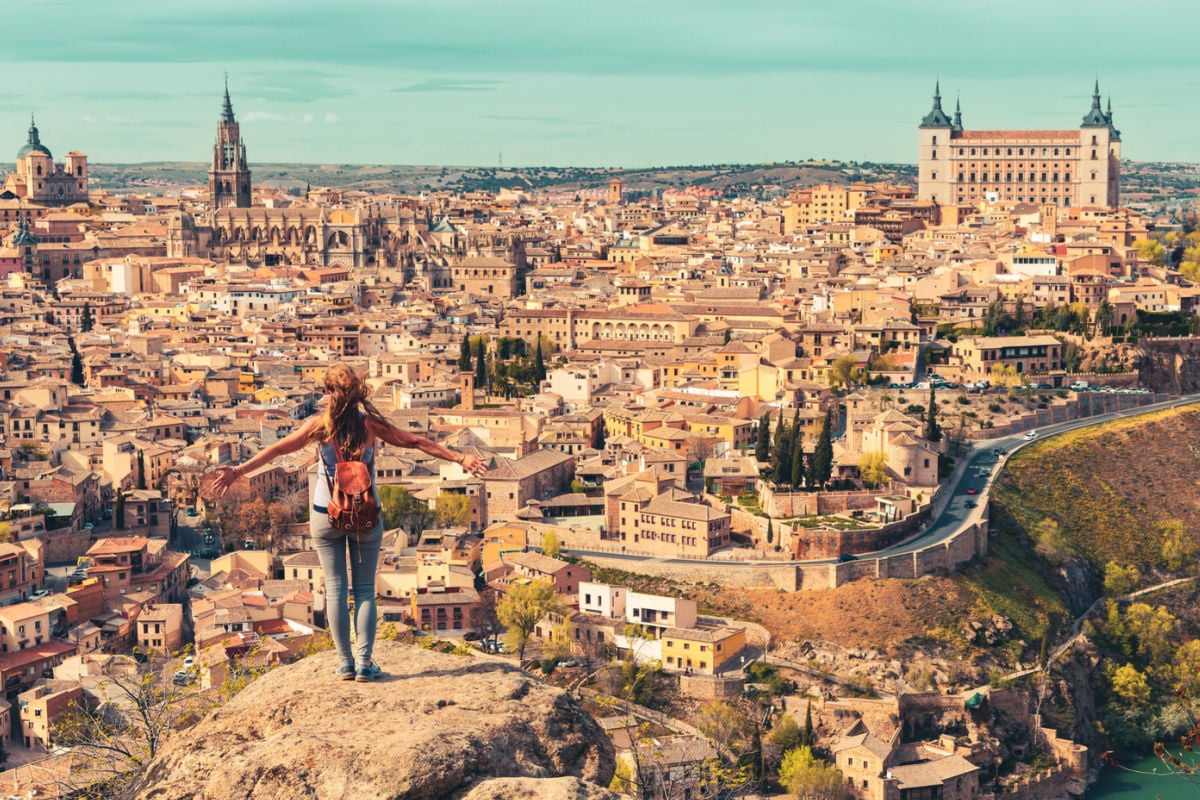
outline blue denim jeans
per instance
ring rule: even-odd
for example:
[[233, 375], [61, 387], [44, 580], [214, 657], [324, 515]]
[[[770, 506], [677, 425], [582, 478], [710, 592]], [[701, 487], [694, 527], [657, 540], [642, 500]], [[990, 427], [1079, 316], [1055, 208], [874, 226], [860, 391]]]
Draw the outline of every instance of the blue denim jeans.
[[[383, 532], [382, 522], [372, 530], [359, 534], [347, 533], [334, 529], [329, 523], [327, 514], [314, 508], [310, 515], [310, 532], [324, 574], [327, 624], [341, 661], [346, 661], [352, 658], [360, 664], [371, 660], [376, 631], [377, 617], [375, 579]], [[351, 646], [351, 628], [347, 597], [353, 598], [355, 613], [353, 650]]]

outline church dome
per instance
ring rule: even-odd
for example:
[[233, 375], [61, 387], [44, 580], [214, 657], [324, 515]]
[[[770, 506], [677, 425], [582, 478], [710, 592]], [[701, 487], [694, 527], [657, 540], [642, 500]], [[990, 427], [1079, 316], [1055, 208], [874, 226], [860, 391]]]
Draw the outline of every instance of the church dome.
[[40, 142], [38, 129], [35, 124], [31, 116], [31, 125], [29, 129], [28, 140], [26, 144], [20, 148], [17, 154], [17, 159], [21, 159], [32, 152], [38, 152], [42, 153], [49, 158], [52, 158], [51, 151]]

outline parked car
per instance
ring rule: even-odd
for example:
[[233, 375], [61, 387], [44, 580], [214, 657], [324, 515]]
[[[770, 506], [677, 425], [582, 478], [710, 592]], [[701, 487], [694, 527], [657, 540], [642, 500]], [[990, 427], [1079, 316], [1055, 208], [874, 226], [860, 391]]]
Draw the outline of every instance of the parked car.
[[969, 499], [964, 502], [964, 508], [972, 509], [977, 507], [977, 501], [973, 499]]
[[837, 558], [837, 563], [844, 563], [858, 560], [858, 557], [856, 555], [848, 553], [841, 553]]
[[44, 589], [40, 589], [34, 591], [30, 593], [29, 598], [30, 600], [34, 600], [49, 596], [51, 591]]
[[479, 632], [475, 631], [468, 631], [463, 635], [464, 640], [469, 641], [475, 641], [479, 640], [483, 637]]
[[186, 512], [186, 516], [193, 517], [199, 515], [196, 509], [192, 507], [188, 507]]
[[579, 666], [578, 661], [572, 658], [564, 658], [557, 661], [557, 666], [566, 667], [575, 667]]

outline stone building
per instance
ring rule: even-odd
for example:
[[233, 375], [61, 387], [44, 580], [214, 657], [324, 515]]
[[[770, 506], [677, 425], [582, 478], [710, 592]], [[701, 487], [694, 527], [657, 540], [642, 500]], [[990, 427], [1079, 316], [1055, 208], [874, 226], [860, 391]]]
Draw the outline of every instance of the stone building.
[[18, 150], [16, 160], [16, 171], [6, 177], [4, 190], [19, 198], [43, 205], [62, 206], [88, 202], [88, 183], [87, 156], [76, 151], [69, 152], [64, 162], [55, 163], [51, 152], [40, 140], [38, 129], [32, 117], [27, 143]]
[[1056, 205], [1063, 207], [1094, 206], [1118, 207], [1119, 203], [1121, 136], [1113, 124], [1110, 102], [1107, 110], [1102, 110], [1098, 81], [1089, 108], [1077, 130], [965, 130], [957, 103], [953, 119], [942, 110], [940, 86], [935, 86], [932, 110], [922, 119], [919, 131], [919, 156], [918, 199], [944, 205], [992, 200]]

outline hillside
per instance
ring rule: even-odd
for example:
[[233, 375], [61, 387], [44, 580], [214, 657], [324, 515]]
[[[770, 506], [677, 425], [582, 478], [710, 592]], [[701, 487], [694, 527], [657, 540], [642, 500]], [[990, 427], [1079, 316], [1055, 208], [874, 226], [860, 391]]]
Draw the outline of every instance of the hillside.
[[[694, 186], [720, 193], [739, 194], [763, 194], [823, 183], [845, 184], [855, 180], [882, 181], [915, 184], [915, 169], [913, 165], [827, 162], [790, 162], [760, 165], [717, 165], [658, 167], [639, 169], [584, 167], [530, 167], [516, 168], [449, 166], [344, 164], [251, 164], [255, 185], [302, 191], [310, 185], [380, 193], [416, 193], [424, 191], [491, 192], [516, 187], [535, 192], [566, 192], [590, 189], [607, 190], [610, 179], [621, 178], [625, 192], [631, 196]], [[94, 184], [109, 191], [169, 193], [207, 184], [207, 164], [200, 162], [158, 162], [131, 164], [90, 164]]]

